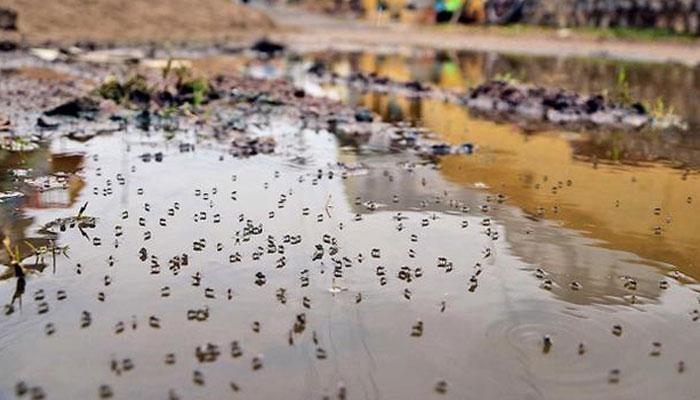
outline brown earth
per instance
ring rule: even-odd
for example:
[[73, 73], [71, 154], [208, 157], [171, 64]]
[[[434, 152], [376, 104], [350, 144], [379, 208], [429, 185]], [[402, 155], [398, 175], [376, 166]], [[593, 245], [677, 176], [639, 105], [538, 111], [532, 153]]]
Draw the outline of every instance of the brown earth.
[[121, 45], [150, 43], [197, 44], [210, 44], [224, 42], [247, 43], [263, 35], [288, 44], [295, 50], [324, 49], [354, 49], [422, 47], [436, 49], [490, 51], [549, 56], [580, 57], [606, 57], [647, 62], [674, 62], [692, 66], [700, 65], [700, 40], [672, 41], [645, 41], [607, 40], [552, 30], [530, 30], [522, 32], [486, 27], [440, 27], [362, 20], [324, 15], [306, 10], [281, 6], [271, 7], [257, 3], [255, 7], [235, 4], [228, 0], [0, 0], [0, 7], [9, 7], [19, 12], [18, 27], [20, 32], [0, 32], [0, 41], [22, 42], [32, 46], [47, 44], [65, 45], [80, 42]]
[[605, 39], [564, 30], [542, 29], [529, 29], [524, 33], [504, 27], [464, 26], [429, 26], [383, 21], [372, 21], [343, 17], [336, 17], [288, 7], [278, 7], [265, 10], [277, 26], [273, 39], [288, 43], [296, 50], [364, 50], [373, 48], [398, 50], [408, 48], [418, 48], [452, 50], [491, 51], [502, 53], [565, 57], [602, 57], [643, 62], [670, 62], [693, 66], [700, 65], [700, 39], [690, 39], [682, 41], [662, 40], [657, 41], [639, 40]]
[[46, 43], [69, 44], [82, 41], [100, 44], [136, 44], [154, 41], [167, 41], [192, 43], [218, 41], [264, 33], [273, 27], [273, 21], [261, 12], [246, 6], [234, 4], [228, 0], [18, 0], [0, 0], [0, 7], [10, 7], [18, 12], [18, 28], [23, 40], [33, 45]]

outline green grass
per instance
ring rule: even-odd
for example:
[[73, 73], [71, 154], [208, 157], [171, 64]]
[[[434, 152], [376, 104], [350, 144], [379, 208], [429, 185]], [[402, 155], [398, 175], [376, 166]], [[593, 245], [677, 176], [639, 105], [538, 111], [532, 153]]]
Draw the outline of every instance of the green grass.
[[631, 91], [625, 67], [618, 68], [616, 81], [615, 85], [612, 91], [612, 99], [617, 102], [627, 106], [631, 105], [634, 101]]
[[129, 101], [129, 97], [132, 92], [139, 91], [145, 93], [150, 93], [151, 89], [149, 88], [145, 77], [137, 74], [132, 76], [123, 83], [119, 82], [117, 78], [113, 76], [108, 78], [104, 83], [99, 86], [96, 90], [97, 95], [103, 98], [112, 100], [119, 104], [125, 104]]
[[661, 119], [676, 115], [674, 107], [666, 104], [663, 98], [659, 97], [655, 101], [651, 102], [645, 102], [643, 103], [645, 107], [648, 111], [651, 116], [657, 119]]
[[172, 69], [172, 59], [169, 59], [167, 64], [163, 71], [163, 80], [167, 79], [171, 72], [174, 73], [177, 78], [177, 82], [176, 86], [181, 90], [192, 93], [193, 97], [192, 104], [195, 107], [200, 107], [203, 103], [210, 90], [209, 84], [207, 80], [203, 78], [195, 78], [191, 70], [184, 66]]
[[491, 80], [495, 81], [505, 82], [512, 85], [517, 84], [523, 81], [523, 79], [521, 78], [516, 77], [512, 72], [508, 72], [504, 73], [500, 73], [495, 75]]

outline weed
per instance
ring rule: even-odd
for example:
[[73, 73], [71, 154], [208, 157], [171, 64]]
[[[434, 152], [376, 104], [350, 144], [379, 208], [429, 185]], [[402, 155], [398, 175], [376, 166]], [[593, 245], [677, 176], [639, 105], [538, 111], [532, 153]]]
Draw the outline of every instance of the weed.
[[612, 96], [613, 100], [618, 102], [624, 105], [628, 105], [633, 104], [634, 100], [632, 96], [630, 86], [627, 75], [625, 67], [620, 67], [617, 72], [617, 76], [615, 86], [614, 85]]
[[198, 79], [190, 82], [191, 87], [193, 95], [193, 105], [196, 107], [200, 106], [203, 102], [209, 90], [209, 86], [206, 80], [202, 79]]
[[503, 82], [510, 84], [516, 84], [520, 82], [521, 81], [510, 72], [505, 72], [507, 73], [502, 73], [496, 74], [493, 78], [494, 81]]
[[6, 236], [3, 241], [4, 248], [7, 256], [8, 260], [10, 260], [10, 265], [16, 265], [21, 262], [21, 258], [19, 248], [18, 246], [15, 246], [13, 251], [10, 238]]
[[112, 100], [119, 104], [125, 104], [132, 100], [137, 96], [150, 97], [151, 89], [148, 85], [146, 78], [142, 75], [136, 74], [127, 79], [122, 85], [115, 76], [109, 77], [103, 84], [96, 89], [96, 93], [101, 97], [107, 99]]
[[209, 85], [206, 79], [193, 77], [191, 70], [183, 66], [174, 70], [175, 74], [177, 77], [177, 82], [176, 86], [180, 94], [191, 95], [190, 101], [193, 106], [198, 107], [202, 105], [209, 91]]
[[170, 58], [168, 58], [166, 65], [163, 69], [162, 72], [162, 79], [165, 80], [167, 79], [171, 72], [172, 71], [173, 59], [171, 56]]
[[123, 88], [115, 76], [111, 76], [106, 79], [104, 83], [98, 87], [96, 91], [99, 96], [105, 99], [112, 100], [120, 104], [124, 97], [124, 93]]
[[675, 114], [675, 110], [673, 106], [667, 105], [662, 97], [658, 97], [653, 101], [648, 101], [643, 104], [648, 111], [649, 115], [657, 119], [661, 119]]

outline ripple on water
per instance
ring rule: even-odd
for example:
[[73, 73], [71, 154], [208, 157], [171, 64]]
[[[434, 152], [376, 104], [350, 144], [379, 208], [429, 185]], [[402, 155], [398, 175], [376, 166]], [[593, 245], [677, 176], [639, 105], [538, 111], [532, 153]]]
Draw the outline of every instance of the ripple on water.
[[[541, 392], [552, 394], [560, 393], [570, 398], [639, 398], [682, 390], [674, 385], [687, 376], [678, 372], [678, 362], [683, 361], [685, 365], [698, 362], [698, 357], [687, 353], [697, 339], [696, 330], [685, 330], [678, 327], [685, 325], [674, 320], [681, 316], [673, 315], [669, 318], [656, 312], [635, 311], [611, 313], [603, 307], [594, 309], [587, 308], [579, 312], [577, 316], [544, 304], [518, 304], [519, 309], [502, 312], [498, 319], [487, 326], [486, 335], [489, 346], [511, 354], [521, 367], [526, 379]], [[661, 354], [651, 356], [654, 341], [661, 343]], [[619, 370], [619, 381], [613, 382], [612, 370]], [[613, 333], [615, 324], [623, 328], [619, 336]], [[551, 345], [546, 346], [545, 337], [551, 338]], [[579, 351], [583, 343], [583, 352]]]

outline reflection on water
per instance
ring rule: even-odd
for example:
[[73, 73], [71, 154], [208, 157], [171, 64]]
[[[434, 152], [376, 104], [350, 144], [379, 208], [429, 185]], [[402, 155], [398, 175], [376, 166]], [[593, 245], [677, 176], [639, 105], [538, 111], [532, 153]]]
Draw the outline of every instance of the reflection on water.
[[[471, 157], [458, 156], [442, 158], [440, 164], [442, 177], [466, 187], [484, 183], [492, 194], [500, 193], [534, 218], [557, 221], [598, 241], [600, 246], [632, 252], [648, 259], [669, 264], [696, 278], [700, 277], [700, 265], [697, 260], [700, 237], [700, 214], [697, 210], [700, 193], [700, 134], [614, 132], [576, 133], [553, 131], [530, 133], [509, 124], [497, 124], [474, 116], [461, 106], [430, 99], [408, 99], [393, 95], [370, 93], [364, 94], [342, 88], [328, 88], [347, 101], [373, 109], [385, 119], [394, 121], [409, 120], [422, 125], [440, 134], [443, 140], [456, 144], [473, 141], [481, 149]], [[445, 67], [431, 58], [413, 64], [401, 56], [347, 55], [338, 59], [339, 67], [379, 73], [400, 80], [424, 79], [439, 84], [445, 83]], [[482, 80], [484, 56], [464, 59], [480, 66], [460, 69], [467, 79]]]
[[[555, 282], [551, 291], [568, 302], [584, 304], [597, 303], [630, 304], [630, 295], [635, 294], [637, 304], [648, 301], [655, 301], [661, 295], [659, 269], [668, 268], [661, 263], [650, 262], [625, 252], [600, 248], [595, 241], [587, 239], [575, 230], [562, 229], [558, 224], [551, 224], [544, 220], [534, 220], [525, 212], [504, 202], [497, 201], [495, 197], [462, 181], [454, 181], [447, 170], [447, 162], [442, 162], [437, 170], [431, 167], [420, 168], [418, 173], [393, 175], [391, 172], [399, 156], [373, 155], [358, 155], [348, 150], [340, 160], [349, 163], [361, 162], [367, 167], [365, 176], [361, 179], [347, 180], [346, 189], [349, 199], [355, 199], [353, 213], [373, 213], [363, 202], [371, 198], [383, 212], [421, 211], [427, 213], [445, 213], [455, 216], [468, 216], [479, 215], [499, 221], [505, 228], [505, 239], [511, 246], [512, 252], [530, 265], [547, 270], [547, 277]], [[636, 276], [636, 291], [630, 291], [625, 286], [624, 276]], [[582, 290], [572, 291], [568, 286], [574, 281], [582, 284]], [[480, 209], [485, 204], [490, 209], [485, 213]], [[411, 157], [405, 157], [406, 164], [411, 161]], [[483, 231], [487, 233], [488, 227], [482, 226]], [[534, 274], [534, 268], [527, 268]]]
[[618, 84], [618, 73], [624, 69], [631, 96], [651, 104], [660, 99], [689, 123], [692, 132], [700, 131], [700, 115], [696, 112], [699, 102], [697, 95], [700, 90], [700, 67], [693, 68], [682, 65], [635, 63], [598, 59], [562, 58], [523, 56], [476, 52], [437, 52], [427, 51], [409, 55], [381, 55], [366, 53], [315, 54], [312, 58], [328, 61], [335, 66], [335, 71], [341, 74], [349, 70], [368, 73], [372, 72], [401, 81], [414, 80], [435, 85], [445, 89], [465, 90], [469, 87], [497, 77], [507, 76], [530, 83], [562, 87], [583, 93], [594, 94], [613, 90]]
[[[76, 152], [71, 153], [53, 152], [45, 145], [34, 151], [21, 153], [0, 152], [0, 192], [21, 194], [21, 196], [6, 199], [0, 203], [0, 241], [7, 237], [18, 246], [23, 258], [32, 253], [31, 245], [37, 248], [48, 245], [48, 238], [38, 237], [26, 231], [34, 223], [34, 218], [28, 216], [21, 210], [28, 209], [61, 209], [73, 207], [85, 184], [79, 173], [84, 161], [84, 153]], [[6, 254], [3, 250], [0, 254], [0, 263], [5, 264], [9, 262]], [[6, 273], [2, 277], [10, 277]]]
[[[507, 196], [511, 202], [535, 217], [560, 221], [566, 226], [583, 232], [610, 248], [629, 251], [650, 259], [668, 263], [695, 277], [700, 277], [700, 266], [697, 259], [700, 236], [700, 216], [695, 199], [700, 199], [700, 174], [659, 164], [628, 166], [615, 163], [597, 162], [588, 155], [582, 159], [574, 152], [600, 139], [601, 134], [573, 135], [562, 132], [545, 132], [533, 135], [524, 133], [510, 125], [500, 125], [470, 117], [469, 113], [461, 107], [436, 101], [423, 101], [420, 105], [421, 122], [431, 129], [442, 134], [443, 139], [456, 144], [471, 141], [480, 145], [480, 151], [470, 157], [445, 157], [440, 163], [442, 173], [448, 180], [468, 186], [483, 182], [493, 191]], [[367, 106], [378, 106], [377, 95], [368, 95], [363, 103]], [[416, 108], [415, 103], [403, 102], [402, 110], [407, 113]], [[387, 101], [393, 105], [401, 108], [401, 101]]]
[[[80, 175], [88, 187], [102, 189], [119, 174], [126, 176], [126, 184], [113, 186], [114, 193], [82, 191], [70, 210], [20, 208], [19, 214], [7, 216], [28, 235], [57, 215], [74, 215], [83, 201], [89, 201], [89, 212], [100, 218], [88, 241], [72, 228], [58, 234], [58, 245], [70, 245], [70, 258], [58, 257], [55, 270], [30, 275], [22, 308], [2, 316], [0, 363], [14, 367], [0, 377], [0, 391], [9, 395], [20, 380], [57, 398], [92, 398], [105, 385], [118, 397], [228, 397], [236, 388], [254, 398], [337, 398], [341, 389], [351, 398], [430, 398], [438, 381], [446, 381], [450, 399], [472, 394], [490, 398], [519, 399], [568, 398], [653, 399], [664, 394], [678, 399], [698, 388], [690, 369], [700, 365], [698, 354], [689, 351], [700, 339], [688, 313], [697, 303], [695, 292], [667, 277], [654, 264], [628, 253], [595, 247], [576, 232], [528, 218], [511, 199], [499, 203], [494, 196], [450, 179], [449, 158], [437, 168], [412, 156], [343, 147], [330, 134], [281, 125], [269, 127], [287, 148], [297, 148], [308, 157], [301, 165], [294, 152], [244, 159], [221, 158], [221, 152], [200, 142], [195, 153], [180, 153], [178, 147], [132, 131], [91, 139], [89, 152]], [[145, 163], [138, 155], [155, 147], [164, 153], [162, 163]], [[0, 283], [0, 298], [11, 299], [16, 290], [14, 279]], [[664, 346], [659, 356], [648, 355], [657, 340]], [[66, 151], [87, 150], [82, 143], [69, 143]], [[554, 344], [544, 352], [542, 341], [546, 335]], [[621, 370], [618, 383], [610, 383], [612, 371]], [[418, 318], [423, 327], [420, 336], [413, 334]], [[680, 361], [689, 371], [678, 373]], [[299, 243], [284, 238], [299, 235]]]

